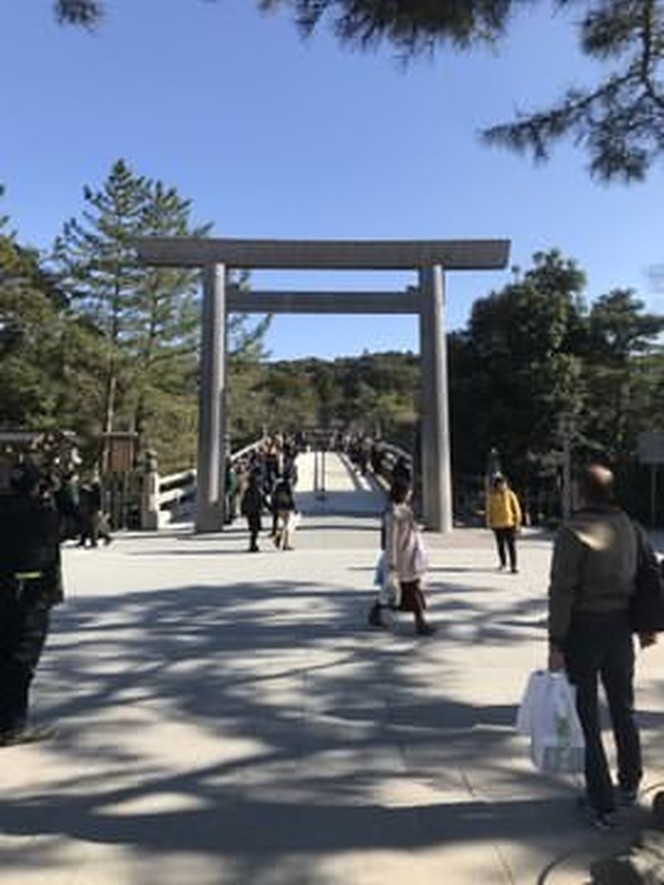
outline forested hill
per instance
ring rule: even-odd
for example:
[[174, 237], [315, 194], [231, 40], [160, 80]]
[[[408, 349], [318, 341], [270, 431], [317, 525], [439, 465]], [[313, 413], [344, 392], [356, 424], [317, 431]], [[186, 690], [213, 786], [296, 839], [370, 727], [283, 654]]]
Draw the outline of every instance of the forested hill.
[[254, 408], [243, 409], [231, 389], [231, 411], [236, 431], [243, 435], [255, 421], [254, 407], [260, 408], [265, 425], [287, 429], [316, 426], [348, 428], [397, 440], [405, 444], [410, 444], [419, 405], [420, 376], [418, 355], [391, 352], [350, 357], [341, 357], [330, 361], [312, 358], [289, 361], [264, 362], [245, 369], [245, 373], [253, 375]]

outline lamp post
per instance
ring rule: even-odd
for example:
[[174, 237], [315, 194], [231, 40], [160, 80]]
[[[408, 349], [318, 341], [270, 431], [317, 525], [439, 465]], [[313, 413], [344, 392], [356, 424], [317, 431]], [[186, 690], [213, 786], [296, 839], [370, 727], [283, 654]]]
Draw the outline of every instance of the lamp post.
[[489, 451], [487, 461], [487, 466], [486, 473], [488, 481], [492, 482], [496, 475], [502, 472], [500, 456], [499, 450], [495, 447], [492, 447]]
[[558, 430], [561, 437], [562, 445], [562, 515], [563, 519], [568, 519], [572, 511], [572, 483], [571, 479], [572, 471], [572, 437], [575, 427], [573, 414], [567, 413], [561, 413], [558, 418]]

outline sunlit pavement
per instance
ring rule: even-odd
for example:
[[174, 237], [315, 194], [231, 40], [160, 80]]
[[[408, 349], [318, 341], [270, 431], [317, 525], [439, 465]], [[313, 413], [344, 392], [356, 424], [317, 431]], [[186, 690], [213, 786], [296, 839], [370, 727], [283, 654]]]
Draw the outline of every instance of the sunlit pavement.
[[[513, 732], [514, 711], [529, 672], [546, 661], [545, 602], [551, 538], [529, 531], [520, 540], [520, 574], [497, 573], [491, 535], [481, 529], [458, 529], [449, 536], [427, 536], [431, 552], [430, 619], [439, 628], [434, 638], [416, 638], [408, 615], [398, 615], [387, 632], [373, 632], [365, 627], [378, 544], [377, 519], [305, 512], [294, 552], [277, 552], [263, 536], [259, 555], [246, 553], [247, 537], [239, 523], [219, 535], [193, 536], [188, 525], [146, 535], [119, 535], [110, 547], [88, 550], [65, 547], [68, 602], [54, 612], [53, 631], [36, 680], [33, 705], [37, 720], [58, 723], [58, 737], [42, 744], [0, 750], [0, 860], [3, 885], [125, 885], [219, 885], [232, 882], [272, 885], [375, 885], [386, 883], [583, 883], [591, 860], [627, 843], [648, 817], [646, 806], [627, 814], [615, 836], [589, 830], [574, 817], [574, 783], [548, 779], [531, 769], [526, 741]], [[647, 766], [646, 791], [664, 779], [664, 643], [640, 658], [638, 685]]]

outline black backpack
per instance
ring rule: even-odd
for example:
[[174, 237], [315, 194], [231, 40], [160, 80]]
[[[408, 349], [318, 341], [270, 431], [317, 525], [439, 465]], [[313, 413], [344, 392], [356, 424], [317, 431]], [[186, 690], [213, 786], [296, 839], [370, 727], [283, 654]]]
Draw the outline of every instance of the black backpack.
[[645, 531], [638, 523], [634, 523], [634, 527], [637, 538], [637, 570], [635, 580], [635, 591], [630, 602], [629, 614], [631, 628], [634, 633], [664, 632], [664, 561], [660, 564]]

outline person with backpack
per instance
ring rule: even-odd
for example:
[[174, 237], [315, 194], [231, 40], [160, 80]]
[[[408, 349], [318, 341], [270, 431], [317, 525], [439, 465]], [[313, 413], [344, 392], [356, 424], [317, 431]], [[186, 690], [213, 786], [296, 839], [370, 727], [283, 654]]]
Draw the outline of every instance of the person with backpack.
[[[613, 473], [605, 466], [595, 463], [587, 466], [580, 474], [578, 485], [581, 509], [561, 526], [555, 540], [551, 565], [549, 592], [549, 671], [565, 670], [576, 691], [576, 705], [585, 740], [585, 796], [581, 798], [581, 806], [590, 823], [598, 829], [607, 829], [616, 824], [614, 813], [618, 806], [636, 805], [643, 772], [640, 734], [634, 711], [634, 679], [635, 657], [633, 635], [635, 629], [630, 612], [636, 589], [640, 545], [648, 543], [630, 517], [616, 504]], [[616, 748], [617, 782], [614, 786], [602, 739], [598, 692], [600, 682], [607, 699]], [[644, 626], [636, 629], [642, 648], [655, 642], [656, 634]]]

